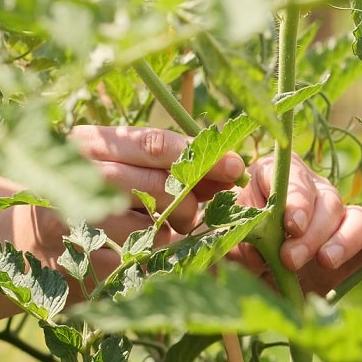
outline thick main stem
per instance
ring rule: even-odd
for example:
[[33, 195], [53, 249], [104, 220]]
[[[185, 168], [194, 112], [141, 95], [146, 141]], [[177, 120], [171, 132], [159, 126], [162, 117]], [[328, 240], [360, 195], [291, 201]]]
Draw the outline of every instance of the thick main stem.
[[156, 98], [176, 122], [188, 135], [192, 136], [196, 136], [200, 132], [200, 128], [193, 119], [190, 115], [172, 94], [165, 84], [161, 81], [157, 75], [144, 59], [138, 61], [134, 64], [134, 68], [138, 74]]
[[[303, 316], [304, 302], [304, 298], [297, 278], [295, 274], [287, 270], [282, 263], [279, 256], [280, 248], [285, 238], [284, 225], [284, 212], [286, 203], [291, 160], [293, 123], [294, 117], [293, 111], [285, 113], [282, 117], [283, 127], [289, 141], [288, 146], [283, 148], [276, 141], [275, 156], [275, 167], [272, 188], [272, 194], [275, 194], [275, 206], [272, 213], [271, 219], [266, 227], [267, 229], [266, 236], [262, 242], [261, 251], [268, 262], [273, 272], [276, 282], [282, 293], [294, 306], [301, 318]], [[280, 12], [279, 59], [279, 67], [278, 90], [279, 94], [295, 90], [295, 64], [297, 40], [297, 36], [299, 21], [299, 9], [295, 6], [290, 6]], [[291, 353], [294, 362], [302, 362], [311, 361], [312, 357], [297, 346], [291, 344]]]

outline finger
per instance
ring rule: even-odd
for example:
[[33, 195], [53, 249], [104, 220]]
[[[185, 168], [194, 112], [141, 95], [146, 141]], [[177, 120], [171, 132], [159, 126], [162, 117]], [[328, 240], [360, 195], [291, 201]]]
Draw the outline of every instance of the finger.
[[[157, 169], [143, 168], [115, 162], [96, 162], [97, 165], [106, 179], [122, 189], [127, 190], [135, 189], [146, 192], [156, 198], [157, 202], [157, 211], [162, 212], [167, 208], [174, 198], [165, 192], [164, 188], [167, 176], [166, 171]], [[172, 227], [179, 233], [185, 234], [191, 230], [195, 225], [198, 206], [197, 198], [191, 192], [171, 214], [168, 219]], [[137, 208], [144, 207], [137, 197], [132, 197], [132, 207]]]
[[[132, 165], [144, 167], [164, 169], [170, 169], [172, 162], [175, 162], [187, 144], [187, 138], [172, 131], [150, 128], [126, 127], [115, 127], [93, 126], [75, 126], [70, 137], [78, 142], [82, 153], [88, 157], [96, 160], [126, 163]], [[234, 182], [244, 173], [244, 164], [240, 156], [233, 152], [229, 152], [222, 160], [220, 160], [207, 176], [210, 179], [222, 182]]]
[[281, 250], [281, 257], [286, 266], [291, 270], [298, 270], [316, 255], [317, 251], [335, 232], [338, 228], [344, 216], [345, 210], [338, 194], [334, 188], [330, 185], [317, 183], [317, 187], [318, 191], [316, 201], [313, 217], [307, 230], [303, 236], [299, 238], [288, 239], [283, 244]]
[[257, 276], [261, 276], [267, 269], [266, 265], [262, 257], [255, 248], [252, 244], [242, 242], [237, 247], [233, 248], [227, 256], [228, 259], [239, 263], [243, 265], [247, 268], [254, 274]]
[[[292, 160], [289, 179], [288, 192], [284, 221], [286, 232], [294, 237], [299, 237], [303, 235], [307, 229], [313, 215], [317, 191], [314, 182], [312, 174], [306, 166], [295, 156]], [[273, 158], [268, 158], [262, 162], [258, 168], [256, 173], [258, 184], [263, 196], [267, 198], [270, 194], [273, 174]]]
[[303, 167], [296, 165], [291, 169], [286, 206], [284, 217], [284, 223], [286, 232], [293, 237], [301, 237], [306, 231], [310, 223], [314, 213], [316, 199], [317, 197], [317, 189], [310, 173]]
[[218, 192], [231, 189], [234, 185], [231, 183], [221, 183], [219, 182], [206, 179], [203, 179], [194, 187], [193, 192], [199, 202], [204, 202], [213, 198], [214, 194]]
[[362, 250], [362, 227], [361, 223], [362, 217], [362, 208], [357, 206], [350, 206], [346, 208], [346, 214], [344, 219], [339, 228], [328, 241], [327, 243], [322, 246], [317, 255], [319, 263], [326, 268], [336, 269], [349, 260]]

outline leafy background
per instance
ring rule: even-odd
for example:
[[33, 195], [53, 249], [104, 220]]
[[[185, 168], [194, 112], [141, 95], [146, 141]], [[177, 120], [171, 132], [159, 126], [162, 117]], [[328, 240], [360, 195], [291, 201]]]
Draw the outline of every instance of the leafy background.
[[[65, 116], [65, 126], [73, 124], [75, 115], [78, 123], [93, 123], [101, 121], [105, 124], [113, 124], [116, 115], [126, 122], [131, 124], [136, 121], [142, 123], [151, 114], [151, 123], [164, 127], [166, 123], [158, 124], [156, 120], [163, 119], [156, 107], [147, 107], [151, 101], [148, 94], [135, 101], [134, 96], [136, 90], [132, 89], [132, 83], [135, 79], [135, 74], [129, 71], [124, 75], [114, 73], [104, 77], [104, 83], [107, 90], [116, 101], [114, 106], [108, 109], [93, 100], [101, 91], [91, 81], [89, 88], [82, 91], [74, 92], [66, 101], [69, 106], [68, 112]], [[62, 46], [70, 47], [80, 59], [89, 49], [93, 40], [89, 27], [90, 20], [86, 12], [80, 12], [76, 20], [79, 22], [79, 38], [67, 33], [67, 23], [62, 22], [66, 17], [70, 23], [75, 20], [69, 8], [59, 6], [54, 9], [54, 22], [45, 25], [53, 31], [55, 43], [52, 49], [40, 48], [44, 54], [44, 58], [34, 61], [30, 60], [30, 66], [36, 70], [40, 69], [44, 70], [43, 76], [46, 84], [47, 77], [51, 78], [52, 59], [47, 58], [47, 52], [58, 55], [61, 60], [69, 55], [62, 53]], [[167, 83], [174, 83], [177, 87], [177, 79], [184, 70], [193, 67], [193, 59], [185, 60], [176, 67], [172, 66], [176, 56], [171, 50], [163, 54], [159, 57], [150, 57], [149, 61]], [[354, 86], [334, 108], [333, 118], [337, 125], [347, 123], [352, 116], [362, 113], [357, 100], [359, 86]], [[329, 29], [322, 29], [317, 37], [321, 39], [330, 33], [341, 34], [346, 29], [352, 29], [351, 21], [346, 13], [345, 22], [341, 21], [342, 13], [334, 10], [319, 13], [320, 21], [329, 25], [334, 23], [327, 20], [335, 19], [337, 26], [333, 26]], [[207, 111], [209, 116], [203, 120], [207, 124], [212, 118], [217, 122], [226, 118], [229, 114], [213, 103], [214, 99], [207, 99], [204, 104], [201, 100], [196, 107], [195, 113], [200, 114]], [[343, 167], [350, 169], [359, 159], [358, 147], [351, 146], [350, 142], [346, 142], [339, 145], [338, 157], [343, 161]], [[92, 218], [91, 210], [98, 213], [102, 208], [102, 196], [109, 195], [115, 196], [111, 190], [101, 190], [101, 184], [88, 185], [94, 191], [99, 190], [99, 203], [94, 203], [93, 208], [87, 208], [88, 216]], [[38, 346], [42, 344], [41, 330], [35, 327], [35, 322], [31, 320], [24, 332], [24, 337], [33, 343], [39, 338]], [[139, 42], [142, 34], [130, 32], [134, 39], [125, 38], [123, 45], [128, 51], [125, 56], [119, 58], [120, 65], [130, 59], [126, 57], [138, 56], [130, 43], [135, 39]], [[27, 357], [18, 355], [19, 351], [13, 351], [8, 346], [1, 344], [0, 357], [10, 361], [20, 359], [26, 361]], [[356, 202], [360, 202], [360, 194], [350, 195], [350, 187], [354, 177], [350, 177], [339, 185], [346, 199]], [[305, 152], [306, 139], [311, 139], [311, 133], [296, 129], [296, 149], [301, 152]], [[11, 46], [16, 56], [29, 46], [38, 45], [33, 43], [34, 39], [28, 39], [28, 44], [16, 43]], [[164, 47], [164, 39], [158, 39], [158, 30], [162, 31], [162, 28], [152, 28], [155, 33], [151, 35], [160, 41], [154, 44], [155, 49]], [[26, 83], [20, 86], [29, 91], [37, 84], [32, 78], [20, 80]], [[18, 102], [16, 89], [10, 88], [17, 82], [9, 82], [8, 94], [13, 97], [12, 101]], [[362, 290], [358, 288], [345, 303], [355, 304]], [[62, 204], [65, 213], [74, 210], [73, 204]], [[197, 91], [200, 101], [206, 90], [200, 87]], [[82, 42], [83, 46], [79, 47], [79, 39], [90, 38], [90, 44]], [[260, 149], [267, 149], [270, 145], [268, 138]], [[54, 89], [49, 90], [58, 92], [62, 90], [62, 82]], [[77, 61], [69, 60], [69, 67], [77, 66]], [[334, 84], [334, 89], [343, 89], [343, 84]], [[322, 148], [322, 153], [328, 157], [328, 148]], [[80, 79], [74, 79], [74, 90], [77, 86]], [[50, 108], [49, 112], [58, 113], [59, 109]], [[131, 360], [142, 360], [142, 356], [135, 356]], [[77, 208], [77, 214], [82, 214], [85, 210]], [[36, 26], [29, 18], [29, 27]], [[155, 24], [155, 19], [150, 18], [150, 24]], [[75, 195], [75, 190], [69, 190], [70, 195]], [[279, 359], [285, 359], [281, 350]], [[161, 4], [167, 7], [169, 2], [165, 1]], [[349, 42], [345, 51], [350, 51]], [[169, 123], [170, 127], [175, 127], [174, 123]], [[362, 72], [356, 71], [355, 77]], [[106, 18], [108, 14], [99, 14]], [[98, 65], [96, 60], [92, 66]], [[253, 145], [247, 144], [245, 149]], [[21, 178], [25, 175], [15, 175]], [[31, 185], [37, 185], [34, 180]], [[83, 200], [78, 204], [85, 204]], [[73, 150], [68, 150], [70, 155]], [[135, 29], [138, 27], [135, 21]], [[347, 165], [346, 160], [351, 163]], [[63, 182], [68, 180], [59, 180]]]

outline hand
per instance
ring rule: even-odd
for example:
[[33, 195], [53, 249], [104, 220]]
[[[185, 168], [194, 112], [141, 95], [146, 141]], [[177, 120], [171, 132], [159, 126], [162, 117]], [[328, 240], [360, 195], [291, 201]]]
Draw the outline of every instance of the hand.
[[[286, 239], [281, 248], [281, 258], [287, 268], [298, 273], [305, 291], [314, 291], [324, 294], [337, 285], [356, 270], [362, 266], [362, 240], [360, 236], [362, 232], [362, 225], [360, 221], [362, 217], [362, 208], [357, 206], [350, 206], [344, 207], [337, 191], [327, 180], [313, 173], [302, 161], [298, 156], [293, 155], [284, 223], [286, 232]], [[273, 158], [269, 157], [260, 160], [251, 166], [249, 171], [252, 175], [252, 182], [244, 189], [238, 189], [238, 202], [245, 205], [263, 207], [270, 193], [273, 168]], [[259, 275], [263, 275], [270, 279], [270, 275], [262, 258], [250, 244], [241, 244], [238, 252], [234, 257], [238, 257], [250, 268]]]
[[[145, 128], [123, 127], [78, 126], [73, 129], [70, 138], [79, 145], [81, 152], [95, 164], [106, 179], [127, 193], [133, 188], [150, 193], [157, 199], [158, 212], [162, 212], [173, 199], [164, 190], [165, 182], [172, 162], [176, 160], [187, 144], [188, 139], [172, 131]], [[0, 222], [3, 226], [1, 238], [11, 240], [18, 249], [31, 252], [42, 261], [43, 265], [58, 268], [56, 261], [64, 250], [61, 236], [67, 233], [66, 228], [52, 210], [37, 207], [17, 206], [3, 213]], [[244, 163], [238, 155], [231, 152], [220, 161], [169, 217], [169, 224], [164, 226], [157, 235], [156, 243], [161, 244], [169, 243], [175, 231], [182, 234], [189, 232], [198, 221], [198, 203], [212, 197], [214, 193], [226, 188], [231, 188], [244, 171]], [[151, 218], [146, 214], [140, 201], [132, 196], [130, 208], [122, 214], [110, 216], [97, 226], [104, 228], [108, 236], [121, 245], [132, 231], [146, 228], [152, 224]], [[101, 280], [119, 265], [118, 256], [108, 249], [102, 249], [94, 253], [94, 265]], [[11, 190], [7, 187], [9, 194], [22, 188], [14, 185]], [[77, 292], [78, 288], [76, 282], [72, 298], [78, 299]], [[8, 225], [15, 225], [11, 229]]]

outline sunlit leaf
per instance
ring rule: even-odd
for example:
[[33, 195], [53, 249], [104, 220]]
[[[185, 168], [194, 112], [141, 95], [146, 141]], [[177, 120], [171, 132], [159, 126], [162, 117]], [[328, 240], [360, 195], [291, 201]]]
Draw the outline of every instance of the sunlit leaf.
[[0, 197], [0, 209], [6, 209], [13, 206], [18, 205], [30, 205], [44, 207], [51, 207], [49, 201], [38, 197], [37, 196], [25, 191], [23, 191], [15, 194], [9, 197]]
[[68, 287], [66, 282], [60, 273], [47, 267], [41, 268], [40, 262], [31, 254], [27, 252], [25, 256], [30, 267], [29, 271], [25, 274], [25, 264], [21, 253], [16, 251], [10, 243], [6, 243], [1, 246], [0, 261], [0, 287], [5, 294], [23, 309], [37, 318], [44, 320], [50, 320], [64, 308], [68, 293]]
[[81, 351], [82, 343], [83, 342], [82, 335], [75, 329], [66, 325], [52, 326], [46, 324], [40, 323], [40, 324], [44, 331], [45, 341], [47, 346], [52, 354], [60, 358], [65, 361], [76, 362], [78, 353]]
[[83, 249], [85, 253], [89, 255], [93, 251], [95, 251], [99, 249], [105, 244], [107, 240], [107, 236], [103, 230], [94, 228], [90, 226], [84, 221], [76, 225], [70, 226], [70, 234], [67, 236], [63, 236], [64, 240], [71, 243], [79, 246]]
[[125, 337], [114, 336], [110, 336], [105, 339], [100, 343], [99, 348], [95, 355], [92, 358], [92, 362], [127, 362], [132, 348], [132, 343]]
[[[222, 157], [227, 151], [231, 150], [259, 126], [247, 116], [239, 116], [238, 118], [228, 121], [220, 133], [215, 125], [211, 126], [207, 129], [201, 131], [187, 147], [176, 162], [171, 165], [171, 176], [185, 187], [191, 190], [197, 183]], [[178, 187], [168, 191], [178, 191], [182, 188]]]
[[78, 252], [74, 247], [72, 243], [65, 241], [64, 240], [64, 244], [66, 248], [62, 255], [58, 258], [57, 263], [65, 268], [70, 275], [79, 280], [82, 281], [88, 273], [89, 263], [87, 256], [84, 252]]

